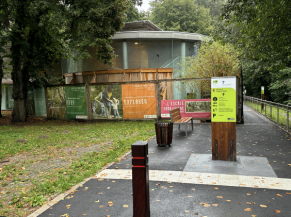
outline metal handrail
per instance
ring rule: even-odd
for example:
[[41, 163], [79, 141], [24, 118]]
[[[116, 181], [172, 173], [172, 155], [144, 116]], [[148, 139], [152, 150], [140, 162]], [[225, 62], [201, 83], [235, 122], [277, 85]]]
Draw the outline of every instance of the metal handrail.
[[[291, 112], [291, 107], [290, 105], [286, 105], [279, 103], [274, 102], [253, 97], [249, 96], [244, 96], [244, 100], [247, 102], [248, 101], [251, 103], [253, 108], [265, 116], [269, 119], [276, 123], [282, 127], [288, 132], [290, 132], [289, 125], [290, 118], [289, 117], [289, 112]], [[286, 113], [286, 126], [282, 124], [280, 124], [280, 110], [285, 111]], [[275, 117], [273, 114], [273, 108], [277, 109], [277, 120], [275, 120], [276, 115]], [[270, 119], [268, 116], [266, 110], [267, 112], [267, 106], [269, 106], [270, 115]], [[260, 108], [260, 112], [258, 107], [260, 104], [261, 110]], [[263, 110], [265, 110], [265, 114], [263, 114]]]

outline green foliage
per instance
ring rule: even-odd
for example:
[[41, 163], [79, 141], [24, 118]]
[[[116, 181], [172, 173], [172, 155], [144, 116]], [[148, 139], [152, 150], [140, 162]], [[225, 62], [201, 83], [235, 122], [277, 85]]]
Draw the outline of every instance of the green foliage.
[[136, 0], [127, 0], [127, 10], [125, 11], [126, 17], [125, 22], [130, 22], [144, 20], [148, 20], [148, 13], [144, 11], [139, 12], [137, 8], [135, 7], [138, 5], [140, 6], [142, 3], [142, 1]]
[[162, 29], [168, 31], [178, 31], [183, 32], [198, 33], [202, 34], [209, 35], [213, 28], [211, 24], [211, 17], [209, 13], [209, 9], [202, 6], [198, 6], [197, 2], [192, 0], [167, 0], [163, 1], [153, 1], [150, 3], [151, 7], [150, 21], [157, 25]]
[[[197, 56], [193, 57], [194, 56], [185, 58], [182, 63], [181, 78], [202, 78], [222, 76], [232, 76], [238, 73], [239, 67], [239, 54], [234, 47], [230, 44], [222, 44], [218, 42], [209, 41], [205, 40], [199, 48]], [[178, 89], [185, 89], [186, 92], [191, 93], [200, 88], [200, 81], [181, 81], [182, 85], [179, 85]]]
[[210, 9], [210, 15], [212, 19], [212, 25], [216, 25], [220, 22], [219, 19], [221, 12], [221, 10], [225, 1], [223, 0], [197, 0], [197, 4], [200, 6], [204, 6], [202, 7]]
[[222, 15], [223, 23], [215, 34], [215, 38], [225, 42], [233, 43], [235, 47], [241, 51], [241, 57], [243, 61], [244, 82], [247, 89], [247, 94], [258, 97], [260, 96], [260, 86], [265, 86], [266, 90], [265, 95], [267, 99], [283, 103], [290, 101], [289, 89], [289, 85], [279, 85], [285, 82], [281, 75], [290, 76], [287, 72], [291, 65], [291, 51], [290, 46], [291, 40], [290, 36], [291, 22], [291, 2], [286, 0], [228, 0], [224, 6]]
[[272, 90], [272, 98], [277, 102], [282, 102], [287, 104], [291, 104], [291, 68], [287, 68], [280, 70], [279, 73], [276, 73], [275, 78], [276, 81], [274, 82], [270, 85], [270, 89]]

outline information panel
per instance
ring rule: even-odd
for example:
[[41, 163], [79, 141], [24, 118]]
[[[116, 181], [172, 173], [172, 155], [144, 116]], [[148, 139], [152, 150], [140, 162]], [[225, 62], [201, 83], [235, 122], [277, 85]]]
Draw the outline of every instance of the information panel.
[[214, 122], [236, 122], [236, 77], [213, 77], [211, 80], [211, 121]]
[[140, 119], [155, 118], [157, 117], [156, 112], [155, 84], [151, 83], [149, 84], [126, 84], [122, 85], [122, 95], [123, 111], [124, 119]]
[[86, 100], [85, 86], [65, 86], [66, 104], [66, 119], [88, 119], [87, 113]]

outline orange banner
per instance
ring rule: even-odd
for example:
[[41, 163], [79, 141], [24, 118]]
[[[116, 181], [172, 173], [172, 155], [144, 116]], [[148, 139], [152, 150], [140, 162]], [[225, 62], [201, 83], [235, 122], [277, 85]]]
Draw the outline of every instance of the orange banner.
[[155, 85], [153, 84], [126, 84], [122, 85], [122, 95], [123, 109], [123, 113], [124, 119], [137, 119], [156, 118], [156, 108], [155, 89]]

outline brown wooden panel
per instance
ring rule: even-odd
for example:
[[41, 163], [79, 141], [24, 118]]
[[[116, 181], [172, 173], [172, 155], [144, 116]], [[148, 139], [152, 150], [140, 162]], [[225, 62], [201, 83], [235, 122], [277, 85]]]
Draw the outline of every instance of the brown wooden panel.
[[[218, 159], [216, 160], [232, 161], [236, 161], [236, 123], [234, 122], [212, 122], [212, 158], [213, 160]], [[218, 142], [218, 148], [215, 147], [215, 140], [219, 141]], [[231, 139], [233, 142], [233, 146], [231, 149], [230, 144]], [[230, 151], [232, 148], [232, 158]]]

